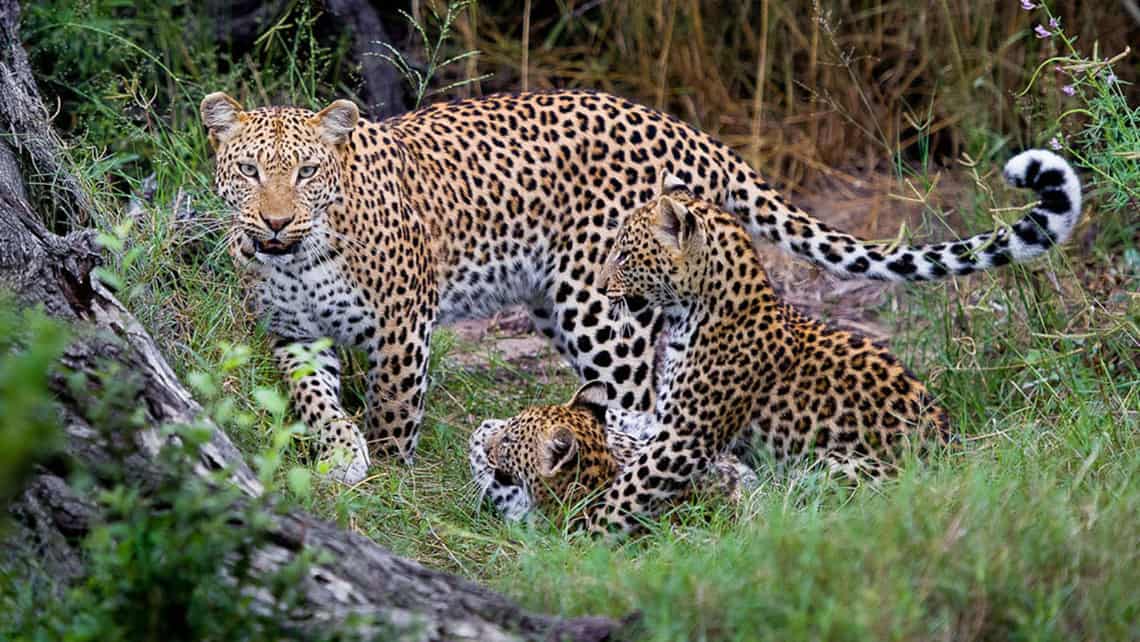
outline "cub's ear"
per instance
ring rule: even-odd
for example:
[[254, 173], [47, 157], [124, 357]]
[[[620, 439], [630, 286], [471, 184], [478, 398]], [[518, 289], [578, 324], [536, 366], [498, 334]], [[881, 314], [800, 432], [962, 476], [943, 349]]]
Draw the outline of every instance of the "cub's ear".
[[316, 130], [321, 141], [329, 145], [340, 146], [347, 143], [349, 136], [356, 126], [359, 116], [359, 111], [356, 105], [350, 101], [341, 99], [335, 101], [313, 117], [309, 122]]
[[242, 106], [235, 100], [223, 92], [215, 92], [206, 96], [200, 104], [200, 114], [203, 123], [208, 130], [210, 143], [216, 149], [230, 139], [240, 131], [246, 119]]
[[559, 428], [552, 437], [543, 444], [543, 448], [540, 465], [540, 473], [545, 477], [550, 477], [565, 469], [572, 467], [577, 463], [578, 442], [575, 436], [569, 429]]
[[608, 393], [606, 383], [599, 381], [593, 381], [583, 385], [573, 396], [567, 406], [586, 410], [593, 414], [596, 420], [603, 425], [606, 423], [606, 415], [609, 405]]
[[673, 174], [667, 172], [663, 178], [660, 192], [663, 194], [669, 194], [678, 191], [689, 191], [689, 188], [685, 181]]
[[493, 434], [489, 437], [484, 445], [484, 452], [489, 466], [493, 469], [498, 467], [497, 455], [502, 437], [502, 433], [498, 432]]
[[685, 206], [666, 195], [661, 197], [659, 201], [659, 228], [678, 248], [683, 250], [703, 241], [703, 233], [697, 223], [696, 216]]

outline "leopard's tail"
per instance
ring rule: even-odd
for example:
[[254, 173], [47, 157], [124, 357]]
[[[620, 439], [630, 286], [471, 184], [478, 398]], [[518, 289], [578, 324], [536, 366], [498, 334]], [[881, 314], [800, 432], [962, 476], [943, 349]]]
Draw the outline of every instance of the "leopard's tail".
[[1010, 185], [1034, 190], [1038, 198], [1023, 217], [1012, 224], [954, 242], [898, 246], [868, 242], [830, 228], [785, 200], [752, 172], [736, 171], [737, 180], [729, 186], [726, 208], [735, 213], [754, 237], [772, 241], [842, 277], [895, 281], [925, 281], [966, 274], [1036, 257], [1068, 239], [1081, 214], [1081, 187], [1075, 172], [1063, 158], [1049, 151], [1034, 148], [1017, 155], [1006, 164], [1003, 175]]

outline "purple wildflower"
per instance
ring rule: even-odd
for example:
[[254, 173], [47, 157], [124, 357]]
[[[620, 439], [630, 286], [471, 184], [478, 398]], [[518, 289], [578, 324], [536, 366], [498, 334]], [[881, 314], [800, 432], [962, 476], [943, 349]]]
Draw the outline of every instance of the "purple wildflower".
[[1056, 17], [1051, 17], [1049, 21], [1049, 25], [1051, 29], [1056, 30], [1060, 28], [1060, 19]]
[[1043, 39], [1050, 38], [1052, 34], [1044, 27], [1038, 23], [1034, 30], [1035, 34], [1038, 39]]
[[1108, 71], [1104, 78], [1105, 82], [1110, 85], [1116, 83], [1118, 79], [1116, 75], [1112, 71]]
[[1021, 0], [1020, 4], [1022, 9], [1028, 11], [1029, 11], [1034, 9], [1038, 7], [1030, 0]]
[[1062, 91], [1065, 95], [1070, 96], [1074, 96], [1076, 92], [1073, 85], [1067, 84], [1062, 87]]
[[1054, 135], [1050, 140], [1048, 144], [1053, 150], [1058, 151], [1062, 149], [1062, 145], [1058, 137]]

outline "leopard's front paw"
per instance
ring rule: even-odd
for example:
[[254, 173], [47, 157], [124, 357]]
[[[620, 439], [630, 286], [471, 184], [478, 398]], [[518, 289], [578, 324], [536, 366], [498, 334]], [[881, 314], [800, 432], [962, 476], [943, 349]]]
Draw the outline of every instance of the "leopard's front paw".
[[231, 234], [227, 243], [227, 252], [231, 257], [236, 269], [240, 272], [245, 270], [255, 264], [256, 251], [253, 240], [247, 235], [243, 233]]
[[332, 466], [328, 477], [345, 484], [350, 485], [358, 483], [364, 479], [371, 464], [367, 443], [355, 425], [347, 421], [334, 423], [330, 428], [332, 439], [325, 456]]
[[347, 485], [353, 485], [365, 480], [370, 463], [367, 455], [364, 456], [346, 456], [343, 461], [334, 465], [329, 474], [329, 478]]

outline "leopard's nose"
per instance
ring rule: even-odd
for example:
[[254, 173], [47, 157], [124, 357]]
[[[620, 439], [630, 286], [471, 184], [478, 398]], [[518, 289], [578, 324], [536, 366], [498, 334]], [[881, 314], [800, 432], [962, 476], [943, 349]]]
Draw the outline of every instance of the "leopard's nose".
[[293, 219], [293, 215], [284, 215], [282, 216], [268, 215], [262, 212], [261, 217], [263, 221], [272, 232], [279, 232], [287, 226]]
[[496, 469], [494, 472], [494, 478], [495, 482], [502, 486], [515, 486], [520, 485], [520, 480], [519, 480], [508, 472], [501, 469]]

